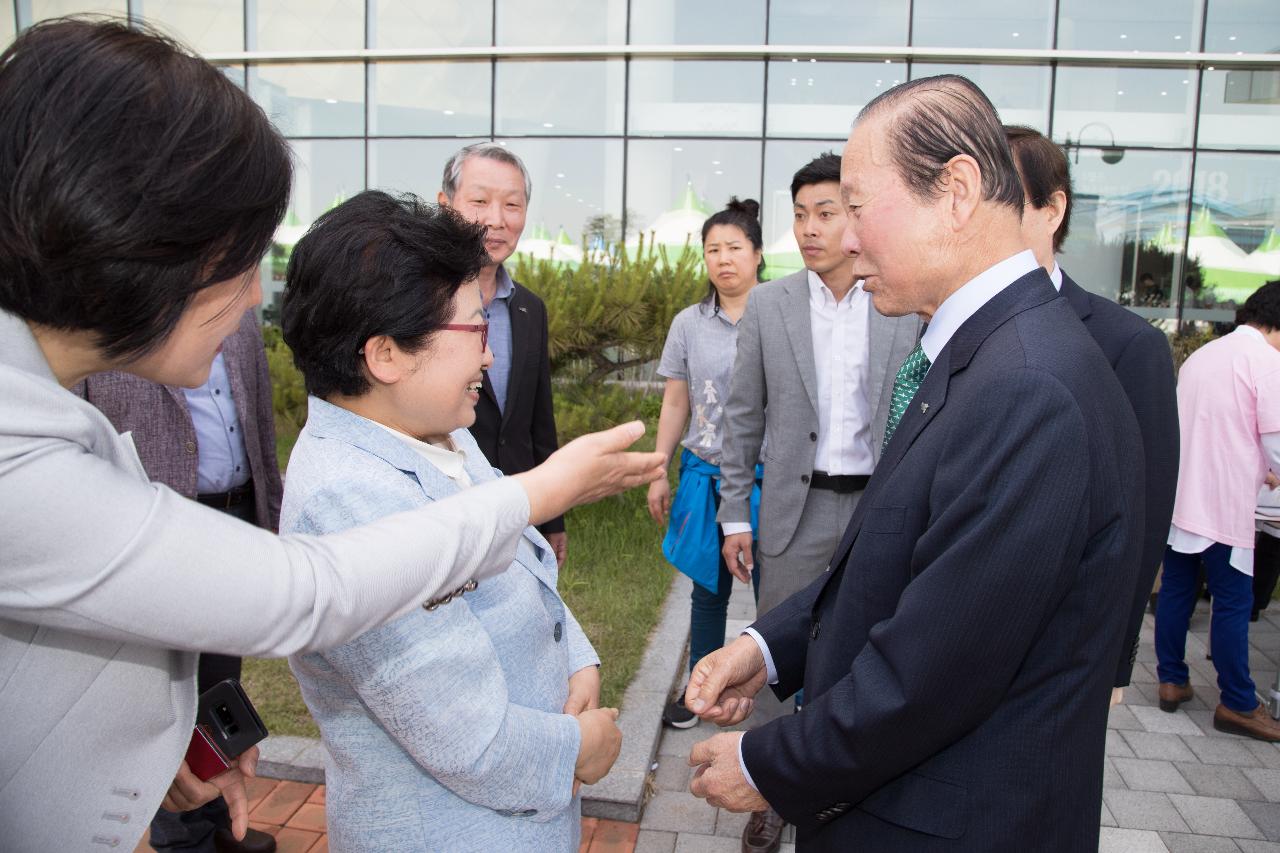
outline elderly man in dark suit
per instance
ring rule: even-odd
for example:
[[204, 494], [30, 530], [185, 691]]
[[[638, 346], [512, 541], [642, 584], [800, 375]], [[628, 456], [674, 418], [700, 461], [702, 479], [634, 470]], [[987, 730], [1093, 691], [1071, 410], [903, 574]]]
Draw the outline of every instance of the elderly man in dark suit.
[[951, 75], [910, 81], [877, 97], [859, 114], [844, 153], [841, 193], [850, 219], [844, 243], [878, 310], [888, 315], [919, 314], [929, 326], [897, 375], [884, 453], [825, 574], [696, 667], [687, 692], [688, 707], [722, 724], [741, 720], [757, 687], [770, 681], [779, 697], [805, 689], [804, 710], [746, 733], [722, 734], [694, 746], [692, 792], [733, 810], [757, 809], [766, 802], [796, 827], [801, 850], [1096, 850], [1108, 700], [1125, 635], [1127, 607], [1136, 583], [1143, 505], [1142, 443], [1131, 407], [1107, 360], [1025, 246], [1020, 230], [1024, 193], [991, 102], [969, 80]]
[[[149, 477], [183, 495], [268, 530], [277, 531], [282, 495], [282, 484], [276, 457], [271, 386], [261, 333], [253, 311], [244, 314], [238, 329], [224, 341], [207, 382], [195, 390], [156, 384], [123, 372], [93, 374], [81, 387], [81, 394], [108, 417], [117, 430], [129, 433]], [[231, 821], [225, 801], [219, 798], [199, 808], [179, 813], [162, 809], [153, 820], [150, 841], [155, 850], [257, 851], [268, 853], [277, 847], [271, 835], [250, 828], [244, 840], [237, 843], [230, 832]], [[199, 692], [227, 678], [240, 678], [241, 658], [207, 653], [200, 655], [197, 679]], [[181, 804], [166, 800], [167, 807], [178, 808]]]
[[[485, 374], [475, 422], [470, 431], [491, 465], [508, 475], [526, 471], [545, 461], [558, 447], [551, 392], [546, 307], [540, 298], [512, 279], [502, 264], [514, 253], [524, 228], [532, 184], [521, 158], [497, 143], [482, 142], [464, 147], [446, 162], [439, 201], [487, 228], [486, 245], [491, 261], [478, 276], [489, 326], [488, 342], [495, 359]], [[563, 565], [568, 546], [563, 517], [556, 517], [538, 528], [554, 549], [559, 565]]]
[[1164, 552], [1172, 517], [1178, 477], [1179, 427], [1174, 366], [1166, 335], [1136, 314], [1097, 294], [1086, 291], [1059, 267], [1055, 258], [1068, 235], [1073, 197], [1068, 159], [1058, 145], [1032, 128], [1006, 125], [1005, 132], [1027, 196], [1022, 225], [1024, 239], [1111, 364], [1133, 408], [1142, 436], [1146, 493], [1142, 545], [1137, 584], [1130, 604], [1126, 646], [1117, 665], [1113, 705], [1121, 700], [1132, 673], [1142, 619]]

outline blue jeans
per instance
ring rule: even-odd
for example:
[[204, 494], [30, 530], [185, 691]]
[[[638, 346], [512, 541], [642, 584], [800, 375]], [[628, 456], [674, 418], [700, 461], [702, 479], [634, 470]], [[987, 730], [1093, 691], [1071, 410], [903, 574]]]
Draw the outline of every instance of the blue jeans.
[[1210, 635], [1210, 647], [1223, 706], [1239, 713], [1249, 714], [1258, 704], [1255, 685], [1251, 677], [1248, 664], [1248, 628], [1253, 599], [1252, 579], [1229, 565], [1231, 546], [1217, 542], [1200, 554], [1182, 554], [1167, 547], [1163, 564], [1163, 578], [1157, 601], [1155, 644], [1158, 662], [1158, 677], [1161, 683], [1185, 684], [1190, 679], [1185, 659], [1185, 642], [1190, 619], [1196, 603], [1198, 570], [1202, 560], [1206, 570], [1208, 588], [1212, 597], [1212, 617]]
[[[712, 593], [699, 584], [694, 582], [691, 597], [691, 624], [689, 666], [690, 672], [702, 657], [722, 647], [724, 643], [727, 619], [727, 607], [735, 580], [728, 570], [722, 556], [719, 560], [719, 573], [716, 593]], [[758, 597], [759, 576], [758, 561], [753, 559], [752, 579], [754, 591]], [[723, 545], [723, 533], [718, 538]], [[756, 547], [753, 542], [753, 556]]]

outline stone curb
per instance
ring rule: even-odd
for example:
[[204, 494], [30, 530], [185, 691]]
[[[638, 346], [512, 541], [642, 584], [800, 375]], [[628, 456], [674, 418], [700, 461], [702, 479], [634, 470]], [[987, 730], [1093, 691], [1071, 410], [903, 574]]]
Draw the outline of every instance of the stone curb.
[[[661, 715], [676, 679], [681, 676], [685, 645], [689, 637], [691, 581], [681, 573], [677, 575], [666, 598], [657, 624], [650, 637], [640, 665], [624, 696], [618, 725], [624, 735], [621, 753], [609, 775], [598, 784], [582, 787], [582, 816], [638, 823], [644, 805], [646, 782], [662, 735]], [[257, 774], [264, 777], [315, 784], [324, 784], [326, 752], [320, 739], [292, 736], [271, 736], [261, 743]]]

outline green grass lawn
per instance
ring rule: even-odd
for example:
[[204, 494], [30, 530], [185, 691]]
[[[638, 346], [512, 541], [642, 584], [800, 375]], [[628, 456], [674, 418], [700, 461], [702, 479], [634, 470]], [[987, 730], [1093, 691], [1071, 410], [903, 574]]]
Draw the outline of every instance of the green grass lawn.
[[[662, 557], [660, 547], [662, 531], [647, 515], [643, 489], [571, 511], [568, 517], [569, 558], [560, 575], [560, 591], [595, 646], [602, 661], [602, 702], [616, 707], [635, 672], [675, 573]], [[243, 684], [272, 734], [318, 736], [317, 730], [300, 696], [296, 682], [284, 660], [245, 660]], [[282, 466], [294, 441], [282, 437], [280, 444]]]

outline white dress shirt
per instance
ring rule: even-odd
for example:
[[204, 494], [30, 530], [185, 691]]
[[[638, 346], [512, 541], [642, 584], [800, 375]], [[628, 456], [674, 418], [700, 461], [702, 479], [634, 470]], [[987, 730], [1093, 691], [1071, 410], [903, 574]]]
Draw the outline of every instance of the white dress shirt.
[[464, 488], [470, 487], [472, 482], [465, 469], [465, 452], [457, 448], [452, 438], [446, 436], [443, 444], [435, 444], [423, 441], [376, 421], [371, 421], [411, 448], [446, 476]]
[[[868, 393], [870, 378], [869, 351], [869, 324], [870, 296], [864, 290], [860, 279], [839, 302], [818, 273], [807, 269], [811, 331], [817, 384], [818, 439], [816, 444], [814, 468], [832, 475], [870, 474], [874, 467]], [[722, 522], [724, 536], [752, 532], [749, 522]]]
[[[932, 365], [958, 329], [975, 313], [1010, 284], [1036, 269], [1038, 265], [1032, 252], [1025, 250], [994, 265], [967, 282], [951, 295], [938, 307], [921, 338], [920, 345]], [[773, 659], [765, 641], [752, 627], [744, 630], [759, 646], [765, 662], [768, 684], [777, 684], [778, 676]], [[743, 759], [740, 739], [738, 747], [740, 768], [749, 784], [756, 788]]]

